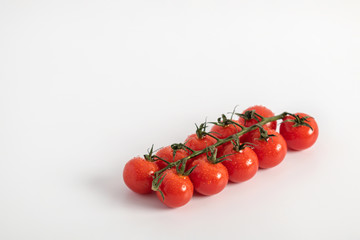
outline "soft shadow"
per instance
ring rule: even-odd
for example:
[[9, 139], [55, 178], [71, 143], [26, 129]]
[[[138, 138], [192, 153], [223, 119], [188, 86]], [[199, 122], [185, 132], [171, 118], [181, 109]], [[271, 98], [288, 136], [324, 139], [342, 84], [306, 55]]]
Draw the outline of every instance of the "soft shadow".
[[258, 168], [258, 172], [264, 172], [269, 170], [273, 168]]
[[209, 196], [203, 195], [195, 191], [194, 190], [193, 197], [198, 198], [207, 198], [211, 196]]
[[101, 194], [108, 198], [117, 205], [125, 206], [129, 208], [144, 209], [169, 209], [162, 203], [161, 203], [154, 192], [147, 194], [138, 194], [133, 192], [129, 189], [127, 187], [123, 181], [122, 175], [122, 171], [117, 171], [115, 170], [113, 174], [109, 174], [108, 176], [101, 176], [90, 179], [90, 187], [94, 189]]
[[155, 193], [153, 192], [149, 194], [145, 194], [141, 195], [142, 194], [137, 194], [129, 190], [126, 190], [126, 192], [123, 192], [116, 197], [116, 199], [120, 202], [122, 202], [128, 206], [133, 206], [137, 208], [142, 207], [140, 208], [151, 209], [159, 209], [168, 210], [169, 208], [162, 203], [160, 201], [157, 197]]

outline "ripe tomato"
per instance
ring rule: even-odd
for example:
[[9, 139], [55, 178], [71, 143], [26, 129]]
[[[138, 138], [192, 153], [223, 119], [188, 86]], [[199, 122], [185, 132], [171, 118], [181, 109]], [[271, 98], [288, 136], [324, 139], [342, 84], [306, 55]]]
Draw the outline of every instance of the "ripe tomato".
[[[253, 138], [254, 140], [254, 136], [258, 131], [259, 133], [259, 129], [257, 127], [256, 129], [245, 134], [240, 137], [241, 142], [251, 142], [252, 140]], [[264, 130], [268, 131], [269, 130], [271, 129], [268, 126], [264, 125], [263, 126]]]
[[[188, 152], [182, 149], [177, 150], [176, 153], [175, 158], [173, 158], [173, 150], [170, 145], [159, 150], [155, 155], [169, 162], [174, 162], [186, 157], [189, 155]], [[166, 163], [160, 160], [156, 161], [156, 163], [159, 167], [160, 170], [166, 166]]]
[[[246, 111], [250, 111], [255, 110], [255, 112], [263, 117], [270, 117], [274, 116], [274, 113], [269, 109], [264, 106], [259, 105], [255, 105], [244, 110], [243, 113], [243, 115]], [[245, 119], [240, 117], [239, 120], [240, 124], [241, 122], [245, 127], [249, 127], [257, 123], [262, 120], [257, 116], [255, 116], [256, 119], [245, 120]], [[269, 127], [271, 129], [276, 130], [276, 121], [275, 121], [264, 124]]]
[[164, 194], [164, 199], [162, 198], [161, 193], [157, 190], [157, 196], [160, 200], [162, 202], [167, 206], [173, 208], [179, 207], [184, 205], [189, 202], [193, 195], [194, 188], [192, 183], [190, 180], [189, 176], [183, 176], [178, 174], [174, 168], [172, 168], [165, 171], [163, 180], [160, 185], [159, 190]]
[[214, 144], [217, 142], [216, 139], [213, 138], [207, 135], [206, 135], [201, 138], [198, 137], [197, 134], [190, 134], [185, 141], [185, 145], [194, 150], [195, 151], [197, 151], [205, 149], [205, 148]]
[[212, 131], [213, 135], [217, 137], [217, 138], [224, 139], [236, 133], [241, 131], [241, 128], [238, 126], [232, 124], [228, 124], [230, 125], [222, 126], [214, 125], [211, 129], [211, 133]]
[[224, 156], [224, 151], [228, 146], [232, 146], [234, 145], [230, 142], [226, 142], [228, 143], [225, 143], [217, 147], [217, 157], [221, 157]]
[[[239, 126], [232, 124], [228, 124], [230, 125], [222, 126], [214, 125], [211, 129], [212, 134], [216, 137], [221, 138], [219, 139], [224, 139], [242, 130]], [[218, 150], [217, 155], [219, 157], [223, 156], [223, 151], [225, 146], [230, 144], [228, 143], [224, 144], [223, 144], [217, 147]], [[238, 121], [233, 120], [236, 122]]]
[[213, 195], [218, 193], [224, 189], [228, 182], [229, 176], [227, 170], [222, 163], [212, 163], [204, 156], [192, 162], [191, 167], [196, 166], [196, 168], [190, 173], [190, 178], [193, 183], [195, 190], [199, 193], [205, 195]]
[[229, 180], [232, 182], [243, 182], [248, 180], [254, 176], [258, 170], [259, 166], [258, 158], [255, 152], [251, 148], [247, 147], [239, 151], [235, 151], [232, 144], [226, 146], [223, 154], [225, 155], [232, 154], [226, 157], [228, 160], [223, 161], [222, 164], [227, 168], [229, 175]]
[[[263, 106], [257, 105], [255, 105], [244, 110], [242, 114], [243, 114], [247, 111], [255, 110], [256, 113], [264, 117], [270, 117], [274, 116], [274, 113], [269, 109]], [[240, 117], [238, 120], [238, 122], [246, 127], [249, 127], [257, 123], [262, 120], [257, 116], [255, 116], [256, 119], [245, 120], [244, 118]], [[272, 121], [274, 122], [270, 122], [264, 125], [264, 127], [268, 127], [271, 129], [276, 130], [277, 125], [276, 121]], [[245, 142], [245, 140], [249, 134], [248, 132], [240, 137], [241, 142]]]
[[271, 137], [267, 141], [263, 139], [260, 139], [260, 131], [256, 129], [250, 142], [254, 144], [254, 151], [257, 155], [259, 163], [259, 168], [270, 168], [275, 166], [279, 164], [284, 158], [287, 152], [287, 145], [284, 139], [280, 134], [271, 129], [267, 130], [269, 135], [276, 135]]
[[[216, 139], [213, 138], [207, 135], [206, 135], [201, 138], [198, 137], [197, 134], [190, 134], [185, 141], [185, 145], [195, 151], [199, 151], [205, 149], [205, 148], [214, 144], [217, 142]], [[191, 164], [194, 160], [206, 155], [206, 153], [200, 155], [195, 158], [189, 159], [187, 162], [187, 166], [190, 166]]]
[[[280, 126], [280, 132], [286, 141], [289, 148], [295, 150], [301, 150], [306, 149], [312, 146], [316, 142], [319, 132], [318, 126], [316, 122], [313, 118], [306, 114], [302, 113], [295, 113], [301, 118], [308, 117], [304, 122], [311, 126], [312, 129], [307, 126], [302, 125], [298, 126], [294, 126], [297, 122], [282, 122]], [[287, 116], [282, 120], [295, 120], [295, 117], [291, 116]]]
[[127, 162], [124, 168], [123, 173], [123, 178], [126, 185], [133, 191], [140, 194], [145, 194], [151, 192], [152, 182], [154, 173], [159, 170], [157, 163], [148, 161], [140, 157], [136, 157]]

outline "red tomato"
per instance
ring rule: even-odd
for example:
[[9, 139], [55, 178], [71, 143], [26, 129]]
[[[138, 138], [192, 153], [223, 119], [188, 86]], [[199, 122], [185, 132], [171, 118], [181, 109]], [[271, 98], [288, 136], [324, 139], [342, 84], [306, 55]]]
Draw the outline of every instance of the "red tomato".
[[201, 138], [200, 138], [195, 134], [190, 134], [185, 141], [185, 145], [194, 150], [197, 151], [205, 149], [205, 148], [214, 144], [217, 142], [216, 139], [213, 138], [207, 135], [206, 135]]
[[159, 170], [158, 165], [153, 162], [148, 161], [140, 157], [136, 157], [127, 162], [124, 168], [123, 173], [123, 178], [126, 185], [133, 191], [140, 194], [145, 194], [151, 192], [152, 182], [154, 173]]
[[[302, 118], [308, 116], [308, 118], [304, 122], [310, 125], [312, 129], [307, 126], [298, 126], [294, 127], [295, 122], [282, 122], [280, 126], [280, 132], [286, 141], [289, 148], [295, 150], [301, 150], [306, 149], [312, 146], [316, 142], [319, 132], [318, 126], [314, 118], [310, 117], [306, 114], [302, 113], [297, 113], [294, 115], [298, 115]], [[292, 116], [286, 116], [283, 120], [296, 119]]]
[[273, 134], [274, 136], [270, 137], [267, 141], [263, 139], [260, 139], [260, 132], [258, 129], [253, 135], [253, 137], [250, 142], [254, 144], [254, 151], [257, 155], [259, 163], [259, 168], [270, 168], [275, 166], [279, 164], [284, 158], [287, 152], [287, 145], [284, 139], [280, 134], [275, 131], [270, 129], [271, 130], [267, 130], [269, 135]]
[[257, 156], [255, 152], [251, 148], [247, 147], [239, 151], [235, 151], [232, 145], [228, 145], [224, 150], [224, 155], [232, 154], [226, 157], [228, 160], [223, 161], [222, 164], [227, 168], [229, 175], [229, 180], [232, 182], [243, 182], [248, 180], [254, 176], [258, 170], [259, 164]]
[[[221, 138], [219, 139], [224, 139], [236, 133], [241, 131], [242, 129], [238, 126], [232, 124], [228, 124], [230, 125], [222, 126], [214, 125], [211, 129], [212, 134], [216, 137]], [[224, 144], [217, 147], [218, 151], [217, 154], [218, 157], [221, 157], [223, 152], [224, 148], [228, 143], [226, 144]], [[236, 120], [233, 121], [237, 122]]]
[[[159, 150], [155, 155], [169, 162], [174, 162], [186, 157], [189, 155], [186, 150], [181, 149], [177, 150], [176, 153], [175, 158], [173, 158], [173, 150], [170, 145]], [[156, 161], [156, 163], [159, 167], [160, 170], [166, 166], [166, 163], [160, 160]]]
[[219, 139], [224, 139], [236, 133], [241, 131], [241, 128], [238, 126], [231, 124], [224, 126], [213, 125], [213, 126], [211, 129], [212, 134], [216, 137], [221, 138]]
[[234, 145], [230, 142], [226, 142], [228, 143], [225, 143], [217, 147], [217, 156], [218, 158], [223, 156], [224, 155], [224, 151], [227, 147], [228, 146], [232, 146]]
[[[263, 106], [257, 105], [244, 109], [243, 114], [247, 111], [255, 110], [256, 113], [264, 117], [270, 117], [274, 116], [274, 113], [269, 109]], [[259, 117], [255, 116], [256, 119], [245, 120], [244, 118], [240, 117], [238, 121], [240, 124], [246, 126], [244, 127], [249, 127], [259, 122], [257, 120], [261, 121], [261, 119]], [[264, 125], [264, 127], [268, 127], [271, 129], [276, 130], [277, 125], [276, 121], [272, 121], [274, 122], [270, 122]], [[245, 139], [249, 133], [247, 133], [240, 137], [241, 142], [244, 142]]]
[[[253, 138], [254, 140], [254, 136], [258, 131], [259, 133], [259, 129], [257, 127], [256, 129], [245, 134], [240, 137], [241, 142], [251, 142], [252, 140]], [[271, 129], [268, 126], [264, 125], [263, 126], [264, 130], [268, 131], [269, 130]]]
[[180, 175], [175, 171], [177, 170], [173, 168], [167, 170], [163, 173], [165, 177], [164, 178], [159, 187], [162, 192], [164, 196], [164, 199], [162, 198], [161, 193], [157, 190], [157, 196], [160, 200], [162, 202], [167, 206], [173, 208], [180, 207], [184, 205], [189, 202], [193, 195], [194, 188], [192, 183], [190, 180], [189, 176], [184, 176]]
[[[217, 142], [216, 139], [213, 138], [207, 135], [206, 135], [201, 138], [198, 137], [197, 134], [190, 134], [185, 141], [185, 145], [195, 151], [199, 151], [205, 149], [205, 148], [214, 144]], [[194, 160], [206, 155], [206, 153], [200, 155], [195, 158], [189, 159], [187, 162], [187, 166], [190, 166], [191, 164]]]
[[192, 167], [196, 165], [196, 168], [189, 174], [190, 178], [193, 183], [195, 190], [199, 193], [205, 195], [213, 195], [218, 193], [224, 189], [228, 182], [229, 176], [227, 170], [222, 163], [213, 163], [209, 162], [205, 156], [194, 161], [191, 166]]

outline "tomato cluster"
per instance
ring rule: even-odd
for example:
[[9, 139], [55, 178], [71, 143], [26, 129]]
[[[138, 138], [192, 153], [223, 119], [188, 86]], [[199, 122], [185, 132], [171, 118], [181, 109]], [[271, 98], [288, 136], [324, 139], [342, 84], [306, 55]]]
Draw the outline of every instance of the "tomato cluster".
[[[241, 113], [235, 113], [240, 118], [233, 120], [234, 113], [228, 118], [224, 115], [216, 121], [210, 131], [206, 132], [206, 122], [197, 127], [196, 132], [188, 136], [184, 143], [175, 144], [162, 148], [154, 154], [152, 149], [143, 157], [136, 157], [130, 160], [124, 167], [123, 176], [125, 184], [133, 191], [140, 194], [144, 194], [155, 191], [159, 200], [169, 207], [173, 208], [182, 206], [189, 202], [195, 191], [203, 195], [213, 195], [222, 191], [229, 181], [236, 183], [246, 181], [254, 177], [259, 168], [271, 168], [281, 163], [285, 157], [288, 149], [295, 150], [303, 150], [312, 146], [315, 142], [319, 133], [316, 121], [308, 115], [303, 113], [292, 114], [285, 112], [279, 115], [275, 116], [273, 112], [264, 106], [254, 106], [246, 109]], [[280, 132], [276, 131], [278, 119], [283, 120], [280, 126]]]

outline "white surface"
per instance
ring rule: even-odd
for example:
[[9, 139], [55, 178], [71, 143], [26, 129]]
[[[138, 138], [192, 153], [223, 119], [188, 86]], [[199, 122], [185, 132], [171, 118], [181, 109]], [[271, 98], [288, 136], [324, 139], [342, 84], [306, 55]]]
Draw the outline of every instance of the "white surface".
[[[0, 0], [0, 240], [85, 239], [207, 239], [359, 239], [360, 165], [358, 140], [360, 73], [360, 1], [355, 1], [157, 1], [8, 1]], [[241, 184], [230, 184], [222, 193], [212, 197], [194, 197], [186, 207], [168, 210], [153, 196], [140, 196], [128, 191], [122, 181], [122, 169], [127, 160], [137, 155], [142, 155], [152, 143], [159, 147], [184, 140], [194, 129], [194, 124], [206, 119], [215, 120], [221, 113], [230, 111], [238, 103], [240, 110], [255, 104], [264, 104], [277, 113], [284, 111], [309, 113], [315, 117], [320, 127], [320, 136], [315, 146], [307, 151], [289, 153], [283, 163], [275, 168], [259, 172], [251, 181]]]

